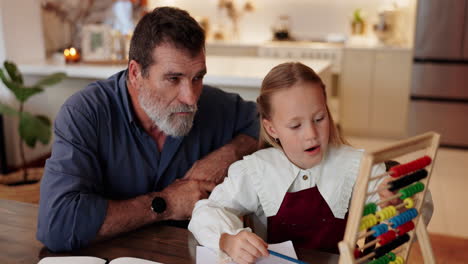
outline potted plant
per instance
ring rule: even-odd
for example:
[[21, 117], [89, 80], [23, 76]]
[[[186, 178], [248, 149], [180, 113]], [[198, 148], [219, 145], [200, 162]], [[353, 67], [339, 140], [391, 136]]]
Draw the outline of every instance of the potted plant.
[[353, 16], [351, 24], [352, 30], [352, 35], [363, 35], [365, 32], [365, 27], [366, 25], [364, 17], [361, 9], [357, 9], [353, 11]]
[[66, 77], [66, 73], [54, 73], [43, 78], [33, 85], [26, 86], [23, 81], [23, 77], [14, 62], [9, 61], [4, 61], [4, 69], [0, 68], [0, 78], [8, 89], [14, 94], [19, 104], [19, 108], [16, 109], [4, 103], [0, 103], [0, 114], [12, 116], [19, 118], [19, 123], [18, 130], [20, 138], [19, 143], [19, 147], [22, 164], [22, 181], [16, 184], [24, 184], [37, 182], [37, 180], [32, 181], [28, 179], [28, 170], [25, 157], [24, 144], [31, 148], [35, 148], [37, 141], [38, 141], [45, 145], [48, 144], [51, 138], [51, 122], [48, 117], [41, 115], [35, 115], [24, 110], [24, 104], [29, 98], [44, 91], [44, 87], [51, 86], [56, 84]]

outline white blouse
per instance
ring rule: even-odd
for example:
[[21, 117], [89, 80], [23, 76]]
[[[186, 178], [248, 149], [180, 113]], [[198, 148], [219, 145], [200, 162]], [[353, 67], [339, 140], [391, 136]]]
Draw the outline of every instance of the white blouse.
[[[336, 218], [344, 218], [350, 204], [350, 200], [358, 172], [363, 151], [344, 145], [339, 147], [329, 147], [321, 163], [307, 170], [300, 169], [288, 160], [283, 151], [275, 148], [262, 149], [232, 164], [223, 183], [215, 188], [208, 199], [197, 201], [192, 215], [192, 219], [188, 227], [200, 244], [215, 249], [219, 249], [219, 240], [222, 233], [234, 235], [243, 230], [252, 230], [244, 227], [240, 216], [253, 214], [255, 233], [261, 237], [266, 238], [267, 217], [276, 215], [280, 207], [286, 192], [296, 192], [316, 186]], [[372, 175], [377, 175], [385, 172], [384, 163], [373, 166]], [[382, 180], [369, 182], [368, 191], [373, 191]], [[367, 202], [378, 202], [378, 193], [367, 198]]]

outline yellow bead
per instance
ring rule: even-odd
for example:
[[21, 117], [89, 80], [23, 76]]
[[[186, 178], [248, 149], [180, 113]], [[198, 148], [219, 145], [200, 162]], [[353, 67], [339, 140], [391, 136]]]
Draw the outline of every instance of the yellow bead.
[[388, 263], [391, 264], [404, 264], [404, 260], [401, 256], [397, 256], [395, 260]]
[[407, 198], [405, 199], [404, 200], [405, 208], [409, 209], [414, 207], [414, 200], [411, 198]]
[[396, 215], [396, 211], [397, 211], [395, 207], [393, 206], [389, 206], [377, 212], [376, 214], [379, 219], [379, 221], [383, 221], [392, 217]]
[[378, 221], [376, 216], [372, 214], [368, 215], [367, 215], [363, 217], [362, 216], [360, 227], [360, 231], [365, 230], [377, 224]]

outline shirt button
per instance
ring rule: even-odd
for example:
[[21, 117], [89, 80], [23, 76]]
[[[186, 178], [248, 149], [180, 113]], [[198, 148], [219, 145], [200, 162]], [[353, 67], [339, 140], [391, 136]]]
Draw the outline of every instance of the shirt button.
[[308, 176], [307, 175], [303, 175], [302, 179], [303, 177], [303, 180], [308, 180]]

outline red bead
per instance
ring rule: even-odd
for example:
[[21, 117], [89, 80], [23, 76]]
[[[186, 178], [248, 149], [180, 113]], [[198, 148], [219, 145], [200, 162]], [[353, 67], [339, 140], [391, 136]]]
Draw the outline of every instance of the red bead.
[[398, 227], [397, 231], [399, 236], [403, 235], [408, 232], [414, 229], [415, 225], [414, 225], [413, 221], [410, 221]]
[[432, 159], [428, 156], [423, 156], [423, 157], [405, 164], [403, 164], [390, 168], [389, 172], [392, 177], [395, 178], [399, 177], [402, 175], [421, 169], [425, 167], [431, 163]]
[[359, 249], [360, 248], [355, 248], [354, 252], [354, 256], [356, 259], [360, 257], [362, 253]]
[[396, 238], [396, 232], [392, 230], [389, 231], [383, 234], [378, 237], [380, 246], [381, 245], [384, 245], [390, 242]]

